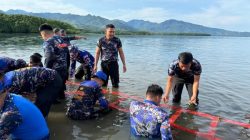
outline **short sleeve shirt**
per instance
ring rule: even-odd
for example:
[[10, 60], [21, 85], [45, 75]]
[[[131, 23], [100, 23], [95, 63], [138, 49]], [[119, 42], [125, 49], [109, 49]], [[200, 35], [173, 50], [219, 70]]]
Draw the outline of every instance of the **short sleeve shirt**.
[[113, 39], [107, 40], [106, 37], [102, 37], [102, 39], [101, 37], [97, 43], [97, 48], [98, 46], [101, 50], [101, 60], [104, 61], [118, 61], [118, 49], [122, 47], [122, 44], [119, 38], [115, 37], [111, 38]]

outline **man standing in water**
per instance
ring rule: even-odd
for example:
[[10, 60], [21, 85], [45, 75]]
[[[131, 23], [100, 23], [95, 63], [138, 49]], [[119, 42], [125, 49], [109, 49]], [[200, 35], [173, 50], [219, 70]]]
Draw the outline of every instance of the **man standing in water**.
[[196, 105], [199, 103], [198, 94], [199, 93], [198, 86], [199, 88], [200, 75], [202, 71], [201, 65], [200, 64], [197, 60], [193, 58], [193, 55], [189, 52], [183, 52], [179, 54], [178, 59], [172, 62], [169, 67], [168, 72], [168, 77], [164, 96], [163, 97], [164, 102], [168, 102], [169, 98], [170, 91], [172, 88], [173, 98], [173, 102], [175, 103], [179, 103], [181, 99], [182, 90], [185, 83], [190, 99], [189, 102], [190, 105]]
[[97, 69], [98, 62], [101, 52], [101, 67], [103, 71], [108, 77], [106, 81], [105, 82], [104, 86], [107, 86], [108, 82], [109, 76], [111, 77], [112, 86], [116, 88], [120, 87], [119, 86], [119, 75], [118, 56], [118, 51], [123, 64], [123, 72], [126, 72], [126, 66], [124, 53], [122, 48], [122, 44], [119, 38], [115, 37], [115, 26], [112, 24], [108, 24], [107, 26], [106, 24], [105, 36], [99, 39], [96, 50], [95, 59], [94, 70], [96, 73]]
[[53, 29], [50, 25], [46, 24], [42, 24], [39, 28], [40, 33], [44, 41], [43, 47], [45, 60], [44, 64], [46, 68], [49, 68], [57, 71], [59, 75], [60, 75], [63, 82], [61, 83], [63, 86], [63, 87], [60, 92], [59, 95], [60, 98], [63, 99], [65, 98], [64, 91], [65, 88], [66, 90], [66, 86], [65, 83], [68, 76], [67, 73], [67, 56], [65, 52], [64, 53], [64, 48], [69, 46], [65, 43], [64, 43], [63, 39], [57, 36], [54, 36]]

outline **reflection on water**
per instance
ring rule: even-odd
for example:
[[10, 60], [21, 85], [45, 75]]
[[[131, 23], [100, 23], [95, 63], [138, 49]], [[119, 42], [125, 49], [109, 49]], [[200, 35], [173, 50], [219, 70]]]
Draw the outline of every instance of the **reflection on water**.
[[[218, 116], [247, 123], [249, 123], [250, 119], [245, 115], [250, 114], [249, 104], [250, 78], [249, 72], [250, 66], [249, 55], [250, 57], [250, 39], [242, 37], [212, 37], [158, 36], [120, 36], [126, 57], [128, 71], [125, 74], [121, 72], [121, 82], [119, 92], [134, 96], [138, 96], [144, 98], [147, 86], [152, 83], [156, 83], [165, 88], [168, 65], [172, 60], [176, 59], [178, 54], [183, 51], [189, 51], [193, 53], [194, 57], [201, 62], [203, 70], [201, 77], [200, 92], [200, 102], [199, 111]], [[83, 139], [110, 139], [121, 140], [134, 139], [129, 132], [129, 114], [114, 110], [110, 113], [93, 120], [83, 121], [72, 121], [65, 117], [65, 103], [53, 106], [52, 111], [47, 119], [51, 132], [51, 139], [76, 139], [74, 140]], [[0, 50], [1, 56], [7, 56], [15, 58], [24, 58], [27, 62], [31, 53], [38, 52], [43, 54], [41, 38], [37, 34], [25, 35], [21, 34], [17, 35], [6, 35], [0, 34]], [[250, 139], [250, 134], [249, 129], [245, 129], [241, 127], [221, 122], [220, 122], [216, 130], [216, 137], [226, 139]], [[188, 128], [202, 132], [209, 130], [208, 125], [211, 120], [187, 113], [182, 113], [177, 119], [175, 123]], [[79, 46], [79, 48], [87, 50], [94, 54], [96, 42], [100, 35], [90, 35], [87, 40], [72, 41]], [[201, 137], [173, 128], [173, 133], [176, 140], [185, 140], [202, 139]], [[188, 94], [184, 88], [181, 107], [187, 108], [186, 104], [188, 101]], [[111, 102], [123, 97], [117, 95], [107, 94], [106, 96]], [[131, 100], [129, 99], [120, 103], [121, 107], [128, 108]], [[118, 90], [107, 87], [110, 92]], [[170, 114], [174, 114], [174, 110], [169, 110]], [[74, 90], [74, 87], [69, 87], [68, 90]], [[122, 66], [119, 70], [122, 71]]]

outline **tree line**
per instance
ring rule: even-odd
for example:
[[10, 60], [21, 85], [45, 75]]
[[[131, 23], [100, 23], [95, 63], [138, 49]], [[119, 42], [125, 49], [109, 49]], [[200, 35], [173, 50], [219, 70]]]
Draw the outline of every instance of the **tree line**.
[[66, 29], [67, 32], [70, 33], [78, 33], [79, 31], [78, 29], [71, 25], [67, 23], [54, 20], [48, 20], [48, 19], [31, 16], [23, 15], [9, 15], [0, 13], [0, 33], [35, 33], [39, 32], [38, 29], [41, 24], [46, 23], [50, 24], [51, 26], [55, 28], [59, 28]]

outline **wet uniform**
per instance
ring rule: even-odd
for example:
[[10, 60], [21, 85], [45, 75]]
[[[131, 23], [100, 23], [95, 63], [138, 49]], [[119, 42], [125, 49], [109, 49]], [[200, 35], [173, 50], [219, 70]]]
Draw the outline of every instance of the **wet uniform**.
[[94, 58], [89, 52], [84, 50], [82, 51], [79, 50], [76, 46], [72, 46], [70, 50], [71, 65], [70, 76], [71, 77], [75, 74], [76, 61], [82, 64], [77, 68], [77, 70], [75, 76], [75, 78], [80, 79], [85, 75], [85, 80], [90, 80], [93, 73], [94, 62]]
[[58, 97], [59, 91], [62, 86], [61, 84], [62, 80], [55, 70], [45, 68], [41, 67], [28, 67], [30, 68], [25, 68], [14, 71], [9, 72], [5, 74], [4, 79], [5, 83], [9, 86], [7, 86], [8, 90], [12, 93], [21, 94], [26, 92], [31, 93], [36, 93], [37, 97], [35, 103], [37, 106], [41, 111], [44, 116], [47, 116], [48, 114], [53, 101]]
[[[107, 43], [106, 37], [101, 37], [97, 43], [97, 47], [99, 47], [101, 51], [101, 63], [102, 71], [109, 77], [110, 76], [113, 87], [118, 87], [119, 85], [119, 74], [118, 57], [118, 51], [122, 46], [122, 44], [119, 38], [115, 37], [114, 37], [110, 40]], [[109, 78], [108, 77], [105, 83], [104, 86], [107, 86]]]
[[[191, 66], [189, 71], [183, 73], [179, 67], [179, 61], [178, 59], [174, 61], [170, 64], [168, 71], [168, 75], [174, 77], [173, 86], [172, 92], [174, 97], [172, 101], [177, 103], [180, 102], [181, 98], [182, 90], [184, 85], [184, 83], [188, 91], [189, 97], [191, 98], [193, 94], [193, 89], [194, 75], [200, 75], [202, 71], [202, 68], [200, 62], [195, 59], [193, 59]], [[198, 90], [197, 97], [197, 103], [199, 102], [198, 95], [199, 91]]]
[[27, 65], [25, 61], [21, 59], [16, 60], [8, 57], [0, 57], [0, 72], [3, 73], [4, 73], [14, 70], [21, 68], [28, 66]]
[[60, 98], [65, 98], [64, 91], [65, 89], [66, 91], [66, 87], [65, 83], [68, 77], [67, 68], [67, 53], [65, 52], [65, 48], [69, 47], [68, 46], [63, 40], [61, 37], [57, 36], [52, 36], [54, 37], [50, 38], [44, 42], [43, 46], [44, 50], [45, 63], [44, 64], [46, 68], [50, 68], [51, 69], [56, 70], [61, 77], [62, 81], [62, 83], [61, 83], [63, 87], [60, 92], [59, 94]]
[[0, 111], [0, 139], [3, 140], [10, 138], [14, 140], [16, 139], [21, 140], [48, 140], [49, 138], [49, 130], [48, 128], [45, 120], [41, 113], [34, 104], [29, 101], [26, 99], [18, 95], [12, 94], [7, 94], [2, 108]]
[[[78, 90], [85, 94], [79, 99], [76, 95], [72, 100], [67, 110], [67, 111], [66, 115], [70, 118], [76, 120], [83, 120], [93, 118], [98, 116], [101, 111], [109, 109], [108, 108], [108, 101], [106, 100], [104, 95], [102, 94], [101, 89], [98, 84], [94, 81], [85, 81], [80, 84], [80, 86]], [[95, 105], [97, 100], [98, 100], [100, 105], [100, 109], [96, 110], [94, 108]]]
[[172, 136], [169, 122], [167, 113], [158, 106], [153, 102], [148, 100], [143, 101], [145, 102], [133, 101], [131, 102], [130, 109], [130, 117], [131, 129], [131, 133], [135, 136], [139, 137], [156, 138], [162, 138], [162, 140], [172, 140]]

